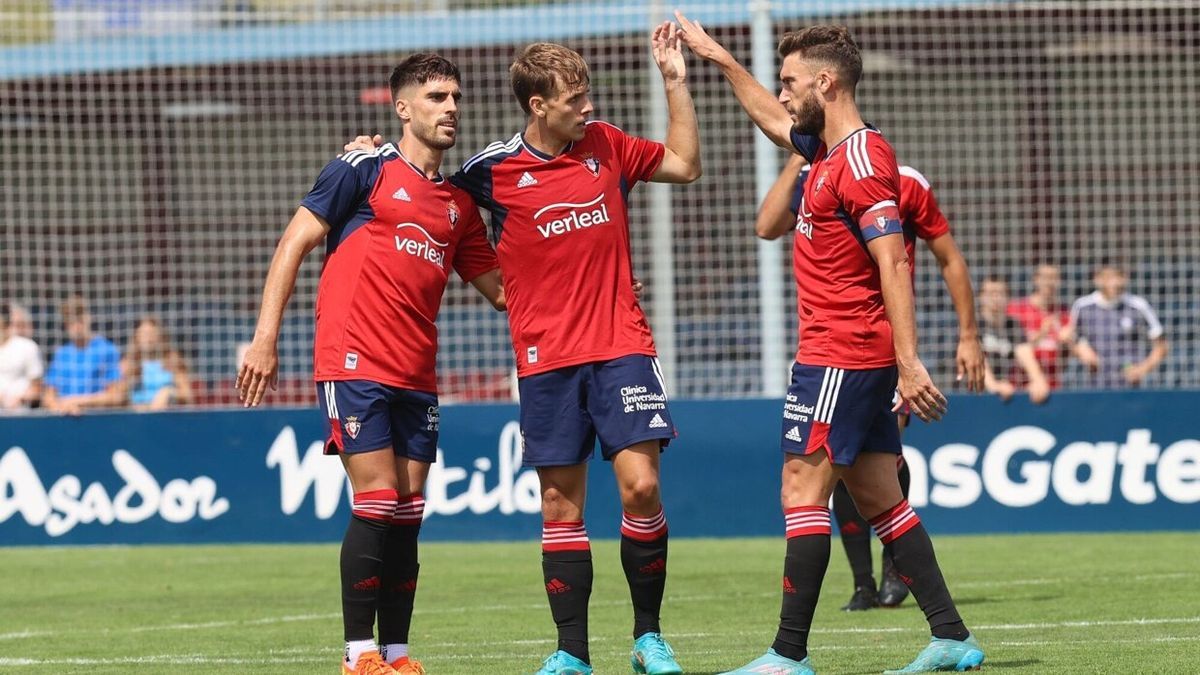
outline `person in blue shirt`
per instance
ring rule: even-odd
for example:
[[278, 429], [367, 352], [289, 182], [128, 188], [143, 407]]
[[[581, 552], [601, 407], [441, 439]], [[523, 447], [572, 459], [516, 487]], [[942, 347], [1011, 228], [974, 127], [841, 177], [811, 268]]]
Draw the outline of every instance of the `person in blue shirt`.
[[91, 313], [82, 297], [75, 296], [65, 301], [60, 310], [69, 341], [56, 349], [45, 378], [44, 407], [54, 412], [75, 415], [86, 409], [121, 406], [126, 402], [126, 391], [121, 375], [119, 350], [111, 341], [93, 332]]
[[140, 411], [162, 410], [173, 404], [186, 404], [191, 402], [192, 396], [189, 372], [185, 360], [171, 344], [159, 320], [153, 316], [147, 315], [141, 317], [129, 342], [122, 368], [131, 407]]

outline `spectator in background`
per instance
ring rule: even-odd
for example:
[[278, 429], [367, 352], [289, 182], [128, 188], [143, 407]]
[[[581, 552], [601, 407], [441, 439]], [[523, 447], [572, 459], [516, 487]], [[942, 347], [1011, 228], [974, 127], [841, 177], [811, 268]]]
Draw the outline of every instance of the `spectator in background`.
[[68, 414], [78, 414], [85, 408], [122, 406], [126, 399], [126, 389], [120, 373], [120, 355], [116, 346], [105, 338], [93, 332], [91, 315], [83, 298], [75, 295], [62, 304], [60, 312], [69, 341], [56, 349], [46, 376], [43, 406], [53, 411]]
[[988, 392], [996, 394], [1003, 400], [1008, 401], [1025, 383], [1032, 403], [1040, 404], [1046, 401], [1050, 393], [1050, 385], [1035, 356], [1033, 345], [1026, 339], [1024, 331], [1017, 321], [1005, 312], [1010, 303], [1007, 282], [993, 277], [984, 280], [980, 288], [980, 311], [978, 322], [982, 346], [989, 366], [985, 372], [985, 387]]
[[1068, 317], [1066, 309], [1058, 300], [1061, 283], [1061, 272], [1055, 264], [1041, 264], [1037, 268], [1033, 277], [1034, 291], [1029, 296], [1009, 303], [1006, 313], [1020, 324], [1025, 333], [1026, 339], [1033, 347], [1035, 357], [1051, 388], [1059, 388], [1060, 361], [1065, 340]]
[[122, 369], [130, 404], [133, 409], [142, 411], [163, 410], [173, 404], [186, 404], [192, 402], [192, 391], [189, 371], [186, 363], [178, 351], [171, 344], [158, 318], [147, 315], [141, 317], [128, 343]]
[[[19, 327], [13, 317], [18, 306], [0, 302], [0, 411], [8, 411], [19, 410], [31, 407], [39, 401], [44, 367], [40, 350], [35, 342], [29, 338], [18, 333]], [[24, 321], [29, 322], [27, 313]]]
[[1076, 300], [1071, 309], [1068, 336], [1074, 338], [1074, 354], [1090, 370], [1092, 386], [1099, 388], [1137, 387], [1149, 373], [1159, 366], [1167, 355], [1168, 347], [1163, 328], [1152, 308], [1144, 298], [1124, 292], [1128, 279], [1124, 270], [1116, 265], [1104, 264], [1094, 271], [1093, 279], [1097, 290]]
[[22, 305], [14, 302], [8, 305], [9, 314], [8, 317], [10, 334], [30, 339], [33, 339], [33, 324], [32, 317], [28, 309]]

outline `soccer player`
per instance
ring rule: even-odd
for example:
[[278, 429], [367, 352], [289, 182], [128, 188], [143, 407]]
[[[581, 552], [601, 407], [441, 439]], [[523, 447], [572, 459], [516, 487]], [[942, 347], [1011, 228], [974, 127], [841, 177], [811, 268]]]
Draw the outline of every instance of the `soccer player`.
[[[423, 489], [431, 464], [436, 458], [439, 417], [435, 368], [437, 345], [436, 318], [451, 267], [501, 310], [504, 300], [497, 263], [474, 200], [438, 173], [444, 151], [455, 145], [461, 93], [458, 67], [438, 55], [417, 53], [401, 62], [389, 78], [394, 107], [403, 127], [400, 140], [369, 152], [349, 152], [328, 163], [291, 220], [277, 248], [266, 281], [256, 333], [237, 377], [237, 389], [246, 406], [257, 406], [277, 375], [277, 338], [282, 316], [302, 260], [320, 241], [326, 240], [326, 260], [317, 291], [314, 375], [329, 431], [326, 452], [339, 454], [354, 490], [352, 514], [341, 548], [342, 607], [346, 642], [342, 672], [380, 675], [425, 673], [419, 662], [408, 657], [408, 636], [419, 569], [417, 540], [424, 509]], [[378, 648], [373, 635], [378, 620]]]
[[821, 585], [829, 561], [831, 528], [828, 501], [840, 478], [885, 545], [892, 544], [895, 564], [924, 612], [932, 632], [931, 642], [902, 673], [976, 668], [985, 656], [959, 616], [942, 576], [927, 533], [901, 493], [895, 470], [901, 446], [892, 401], [895, 389], [922, 420], [940, 419], [947, 404], [917, 355], [911, 276], [899, 212], [899, 173], [893, 151], [879, 132], [864, 125], [853, 95], [863, 67], [858, 45], [843, 27], [817, 26], [786, 34], [780, 44], [782, 91], [777, 99], [698, 25], [677, 12], [684, 42], [698, 55], [718, 65], [749, 117], [778, 145], [797, 150], [813, 163], [799, 210], [794, 268], [797, 281], [801, 340], [784, 409], [782, 503], [785, 513], [787, 539], [780, 624], [771, 649], [734, 673], [813, 674], [806, 646]]
[[[490, 232], [501, 265], [518, 370], [524, 465], [535, 467], [540, 478], [543, 516], [542, 563], [547, 596], [558, 633], [558, 649], [545, 660], [538, 675], [590, 675], [587, 615], [593, 575], [592, 557], [584, 520], [587, 468], [598, 438], [603, 458], [612, 463], [624, 512], [621, 527], [621, 559], [634, 607], [632, 666], [637, 673], [667, 675], [683, 672], [660, 630], [660, 608], [665, 587], [668, 533], [659, 487], [659, 455], [675, 434], [651, 332], [634, 293], [626, 196], [636, 182], [690, 183], [701, 175], [698, 129], [675, 25], [665, 21], [652, 32], [652, 53], [664, 79], [669, 121], [665, 144], [634, 137], [608, 123], [592, 120], [589, 68], [580, 54], [558, 44], [538, 43], [525, 47], [509, 69], [513, 91], [528, 120], [525, 130], [506, 141], [494, 142], [464, 164], [451, 181], [467, 190], [490, 215]], [[360, 135], [347, 149], [370, 147], [371, 139]]]
[[[986, 372], [974, 307], [974, 297], [967, 265], [950, 231], [949, 223], [939, 206], [928, 181], [920, 172], [910, 166], [899, 166], [900, 197], [899, 208], [906, 252], [910, 261], [915, 261], [915, 243], [918, 238], [924, 241], [937, 260], [957, 314], [959, 325], [956, 359], [959, 380], [964, 381], [969, 391], [983, 391]], [[877, 592], [872, 566], [869, 524], [858, 511], [843, 482], [839, 482], [833, 494], [833, 511], [854, 579], [854, 591], [850, 600], [842, 609], [848, 611], [866, 610], [877, 606], [896, 607], [908, 596], [908, 589], [895, 570], [888, 547], [884, 547], [881, 583]], [[810, 173], [806, 158], [793, 154], [760, 206], [755, 227], [758, 237], [774, 240], [795, 229], [805, 183]], [[907, 500], [909, 484], [909, 469], [900, 458], [898, 469], [902, 493]], [[909, 422], [909, 410], [901, 409], [896, 415], [901, 435]]]

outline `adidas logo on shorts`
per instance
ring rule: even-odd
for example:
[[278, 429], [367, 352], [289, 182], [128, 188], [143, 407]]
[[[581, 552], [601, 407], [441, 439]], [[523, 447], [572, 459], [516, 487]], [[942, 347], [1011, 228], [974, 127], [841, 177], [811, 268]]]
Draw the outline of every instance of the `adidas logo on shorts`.
[[799, 430], [798, 426], [793, 426], [785, 435], [786, 440], [787, 439], [798, 443], [802, 442], [802, 437]]
[[652, 419], [649, 424], [649, 428], [665, 428], [669, 426], [663, 419], [660, 414], [656, 413]]
[[537, 184], [538, 181], [528, 172], [524, 172], [517, 184], [517, 188], [522, 188]]

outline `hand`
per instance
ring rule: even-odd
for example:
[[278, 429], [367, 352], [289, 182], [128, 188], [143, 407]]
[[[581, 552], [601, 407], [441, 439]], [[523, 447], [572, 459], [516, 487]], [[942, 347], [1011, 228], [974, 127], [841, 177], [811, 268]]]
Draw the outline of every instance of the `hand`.
[[1100, 360], [1094, 350], [1088, 348], [1086, 349], [1080, 349], [1077, 355], [1082, 364], [1086, 366], [1090, 370], [1094, 372], [1098, 370], [1100, 366]]
[[1148, 373], [1148, 371], [1141, 364], [1126, 366], [1123, 370], [1123, 376], [1126, 382], [1131, 385], [1139, 385]]
[[79, 416], [82, 412], [82, 407], [77, 403], [67, 398], [59, 398], [52, 407], [53, 412], [70, 416]]
[[700, 58], [716, 63], [732, 58], [728, 51], [705, 32], [701, 24], [686, 18], [678, 9], [674, 14], [680, 25], [679, 38]]
[[636, 299], [640, 301], [642, 294], [644, 290], [644, 285], [641, 280], [636, 277], [633, 278], [632, 288]]
[[256, 407], [264, 397], [268, 383], [274, 391], [278, 388], [278, 358], [275, 340], [261, 340], [256, 339], [247, 351], [238, 373], [235, 384], [239, 398], [246, 407]]
[[686, 68], [679, 42], [679, 31], [676, 25], [670, 22], [663, 22], [652, 33], [652, 51], [653, 57], [666, 82], [682, 83], [686, 81]]
[[383, 139], [382, 135], [377, 134], [373, 136], [362, 135], [358, 136], [352, 141], [346, 144], [343, 148], [344, 152], [361, 151], [372, 151], [383, 144]]
[[1014, 395], [1016, 391], [1015, 385], [1008, 381], [999, 381], [994, 386], [994, 393], [999, 397], [1001, 401], [1006, 402], [1010, 400]]
[[940, 420], [947, 410], [946, 398], [933, 383], [925, 367], [920, 361], [916, 360], [913, 365], [899, 366], [898, 390], [902, 400], [893, 407], [894, 412], [899, 411], [905, 401], [913, 411], [922, 421]]
[[1028, 391], [1031, 403], [1035, 405], [1040, 405], [1048, 399], [1051, 391], [1049, 383], [1046, 379], [1040, 379], [1029, 382]]
[[956, 352], [957, 374], [957, 380], [961, 382], [966, 378], [966, 386], [968, 391], [977, 392], [984, 390], [984, 375], [986, 366], [984, 357], [979, 340], [974, 338], [960, 338]]

